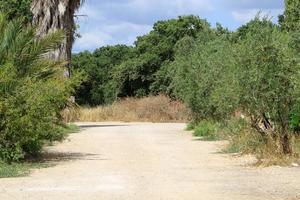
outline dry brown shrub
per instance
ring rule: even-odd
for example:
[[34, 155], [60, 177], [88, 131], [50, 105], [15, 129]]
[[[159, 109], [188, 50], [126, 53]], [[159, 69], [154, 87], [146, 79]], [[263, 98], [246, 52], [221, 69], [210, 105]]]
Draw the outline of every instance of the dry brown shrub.
[[76, 108], [76, 112], [74, 109], [69, 109], [63, 112], [63, 117], [68, 121], [91, 122], [113, 121], [134, 122], [184, 122], [188, 121], [189, 117], [189, 111], [181, 102], [172, 100], [166, 96], [162, 95], [154, 96], [142, 98], [128, 98], [122, 99], [116, 102], [111, 105], [103, 106], [99, 106], [94, 108], [82, 107]]

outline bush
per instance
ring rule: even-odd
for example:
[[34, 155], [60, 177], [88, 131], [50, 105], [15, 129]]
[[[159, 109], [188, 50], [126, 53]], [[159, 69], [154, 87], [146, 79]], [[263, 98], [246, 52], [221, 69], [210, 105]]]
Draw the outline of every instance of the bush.
[[292, 110], [292, 111], [290, 119], [290, 125], [293, 131], [298, 134], [300, 133], [300, 104], [297, 104]]
[[197, 125], [198, 124], [194, 121], [192, 121], [188, 123], [186, 129], [187, 131], [191, 131], [195, 129]]
[[61, 119], [60, 112], [68, 103], [72, 92], [75, 85], [79, 84], [77, 74], [71, 79], [66, 79], [63, 72], [65, 63], [62, 61], [52, 61], [47, 58], [47, 53], [57, 48], [60, 44], [64, 37], [63, 33], [59, 31], [48, 35], [43, 38], [36, 37], [36, 30], [32, 27], [24, 27], [21, 20], [15, 20], [8, 22], [2, 13], [0, 16], [0, 44], [1, 48], [0, 53], [0, 150], [0, 159], [7, 161], [18, 161], [28, 155], [37, 155], [41, 150], [45, 143], [61, 140], [64, 138], [63, 124]]
[[205, 140], [218, 140], [222, 139], [222, 138], [220, 130], [220, 125], [217, 123], [212, 122], [208, 121], [201, 121], [200, 123], [196, 125], [194, 132], [194, 136], [199, 137], [200, 137]]
[[228, 153], [234, 153], [251, 154], [255, 154], [261, 157], [260, 152], [262, 152], [262, 147], [264, 146], [265, 142], [263, 137], [251, 129], [243, 129], [230, 137], [228, 146], [226, 147], [224, 151]]
[[191, 39], [185, 38], [176, 44], [182, 48], [178, 48], [175, 60], [172, 64], [175, 70], [172, 81], [172, 85], [174, 88], [175, 95], [182, 99], [191, 110], [195, 119], [199, 121], [204, 120], [224, 120], [232, 113], [233, 113], [237, 103], [235, 92], [235, 82], [234, 73], [235, 61], [233, 55], [233, 48], [231, 43], [227, 39], [222, 37], [218, 38], [212, 32], [205, 32], [198, 36], [198, 40], [192, 42]]

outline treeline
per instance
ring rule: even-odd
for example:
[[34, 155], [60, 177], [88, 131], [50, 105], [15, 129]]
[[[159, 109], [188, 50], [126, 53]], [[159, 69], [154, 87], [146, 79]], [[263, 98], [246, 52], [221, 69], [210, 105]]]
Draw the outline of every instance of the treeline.
[[139, 97], [164, 93], [175, 99], [180, 99], [192, 110], [194, 121], [199, 122], [205, 120], [222, 123], [231, 118], [236, 111], [243, 113], [249, 126], [258, 134], [263, 142], [277, 141], [273, 144], [278, 146], [278, 153], [294, 155], [291, 140], [299, 129], [300, 121], [300, 96], [299, 57], [300, 39], [299, 35], [300, 21], [300, 2], [293, 0], [286, 0], [286, 9], [284, 14], [279, 17], [279, 23], [275, 24], [267, 17], [258, 15], [256, 18], [232, 32], [218, 24], [213, 29], [208, 22], [195, 16], [185, 16], [170, 20], [157, 22], [150, 33], [141, 37], [138, 37], [133, 47], [122, 45], [103, 47], [91, 53], [85, 52], [74, 55], [73, 66], [75, 70], [83, 70], [88, 78], [77, 92], [77, 99], [80, 104], [98, 105], [111, 103], [120, 97], [134, 96]]
[[[175, 60], [175, 50], [174, 48], [178, 41], [187, 36], [197, 38], [199, 33], [211, 30], [207, 21], [195, 16], [187, 16], [165, 21], [160, 21], [155, 24], [152, 31], [147, 35], [137, 38], [134, 47], [130, 47], [123, 45], [109, 46], [100, 48], [91, 53], [87, 51], [73, 56], [73, 70], [79, 69], [84, 71], [88, 77], [87, 81], [83, 84], [82, 88], [78, 91], [76, 100], [81, 104], [86, 104], [95, 105], [111, 103], [119, 97], [136, 96], [141, 97], [166, 91], [171, 81], [164, 78], [164, 71], [166, 66]], [[223, 31], [222, 27], [218, 27], [222, 30], [215, 31]]]

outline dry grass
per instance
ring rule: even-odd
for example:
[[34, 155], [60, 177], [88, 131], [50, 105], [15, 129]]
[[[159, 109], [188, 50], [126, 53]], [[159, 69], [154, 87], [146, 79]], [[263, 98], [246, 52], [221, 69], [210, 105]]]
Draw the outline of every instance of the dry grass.
[[189, 117], [189, 111], [181, 102], [177, 101], [173, 101], [169, 98], [163, 95], [158, 95], [160, 96], [141, 98], [142, 99], [134, 98], [128, 98], [120, 100], [111, 105], [103, 106], [93, 108], [81, 107], [64, 111], [63, 116], [67, 121], [92, 122], [112, 121], [135, 122], [184, 122], [188, 121]]
[[300, 164], [299, 156], [300, 154], [300, 138], [296, 137], [291, 137], [291, 141], [294, 152], [294, 155], [287, 155], [283, 154], [281, 145], [279, 140], [274, 139], [270, 137], [271, 138], [264, 138], [256, 132], [250, 129], [244, 129], [238, 134], [230, 138], [229, 147], [228, 145], [224, 152], [231, 153], [238, 153], [255, 155], [257, 159], [257, 165], [266, 167], [274, 165], [285, 166], [291, 166], [292, 163]]

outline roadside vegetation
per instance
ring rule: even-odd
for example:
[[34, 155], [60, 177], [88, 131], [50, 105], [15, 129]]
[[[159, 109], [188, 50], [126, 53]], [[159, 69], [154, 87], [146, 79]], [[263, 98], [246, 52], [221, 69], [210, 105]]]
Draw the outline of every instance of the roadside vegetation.
[[0, 178], [8, 178], [23, 177], [29, 175], [32, 170], [37, 169], [46, 168], [52, 166], [51, 164], [28, 161], [29, 162], [21, 162], [8, 164], [4, 162], [0, 162]]
[[[230, 31], [218, 23], [214, 28], [204, 19], [194, 16], [182, 16], [175, 19], [156, 22], [151, 33], [138, 37], [133, 47], [121, 45], [102, 47], [92, 52], [83, 52], [73, 56], [73, 61], [74, 70], [82, 70], [87, 78], [81, 88], [77, 90], [76, 97], [80, 105], [101, 106], [96, 108], [81, 109], [76, 119], [94, 121], [131, 119], [127, 116], [113, 117], [115, 110], [125, 110], [117, 106], [129, 107], [125, 104], [121, 105], [118, 99], [126, 97], [140, 98], [164, 94], [177, 101], [183, 102], [190, 111], [193, 123], [187, 128], [194, 129], [195, 136], [210, 140], [229, 140], [230, 144], [225, 152], [238, 152], [255, 154], [261, 160], [275, 160], [279, 158], [291, 160], [297, 160], [299, 155], [300, 105], [299, 30], [299, 12], [300, 4], [294, 0], [286, 0], [286, 9], [283, 15], [279, 16], [278, 24], [273, 23], [269, 18], [258, 13], [256, 18], [234, 31]], [[135, 110], [133, 106], [126, 113], [130, 116], [130, 111]], [[152, 109], [155, 113], [161, 109]], [[93, 113], [102, 113], [98, 115]]]
[[[258, 14], [256, 18], [234, 31], [230, 31], [218, 23], [214, 28], [207, 21], [196, 16], [181, 16], [175, 19], [155, 22], [152, 32], [138, 38], [133, 46], [121, 45], [102, 47], [92, 52], [86, 51], [73, 56], [71, 79], [64, 76], [67, 62], [60, 59], [50, 59], [48, 54], [58, 49], [66, 38], [65, 31], [52, 32], [42, 37], [38, 36], [36, 27], [31, 25], [30, 0], [18, 1], [0, 1], [0, 11], [8, 14], [0, 14], [0, 146], [1, 174], [25, 174], [28, 165], [15, 164], [29, 157], [36, 157], [41, 153], [44, 146], [64, 139], [68, 133], [76, 131], [76, 127], [67, 127], [64, 121], [109, 121], [113, 120], [124, 121], [180, 122], [189, 120], [193, 122], [187, 127], [194, 130], [195, 136], [208, 140], [229, 140], [228, 152], [253, 153], [263, 162], [267, 160], [271, 163], [275, 160], [293, 161], [299, 158], [300, 118], [300, 67], [299, 63], [300, 41], [300, 4], [298, 0], [286, 0], [286, 11], [279, 17], [278, 24], [274, 24], [268, 17]], [[73, 106], [69, 98], [74, 95], [78, 104]]]
[[[37, 157], [42, 151], [43, 146], [58, 141], [62, 141], [71, 130], [63, 121], [59, 112], [69, 104], [69, 98], [74, 91], [74, 89], [80, 82], [81, 78], [75, 74], [72, 79], [67, 79], [63, 76], [65, 61], [55, 61], [46, 57], [47, 53], [57, 48], [61, 43], [64, 38], [64, 33], [61, 31], [54, 32], [42, 38], [37, 37], [36, 30], [33, 26], [24, 25], [23, 19], [8, 20], [6, 15], [0, 14], [0, 70], [0, 143], [1, 175], [16, 176], [24, 174], [31, 166], [35, 165], [18, 163], [16, 162], [23, 161], [28, 157]], [[12, 165], [5, 165], [4, 162]]]
[[158, 96], [149, 97], [141, 98], [127, 98], [119, 100], [110, 105], [106, 105], [95, 107], [75, 107], [70, 109], [66, 109], [63, 113], [63, 117], [68, 121], [90, 122], [109, 121], [136, 122], [188, 122], [190, 115], [189, 110], [179, 101], [175, 101], [166, 96], [160, 95]]

